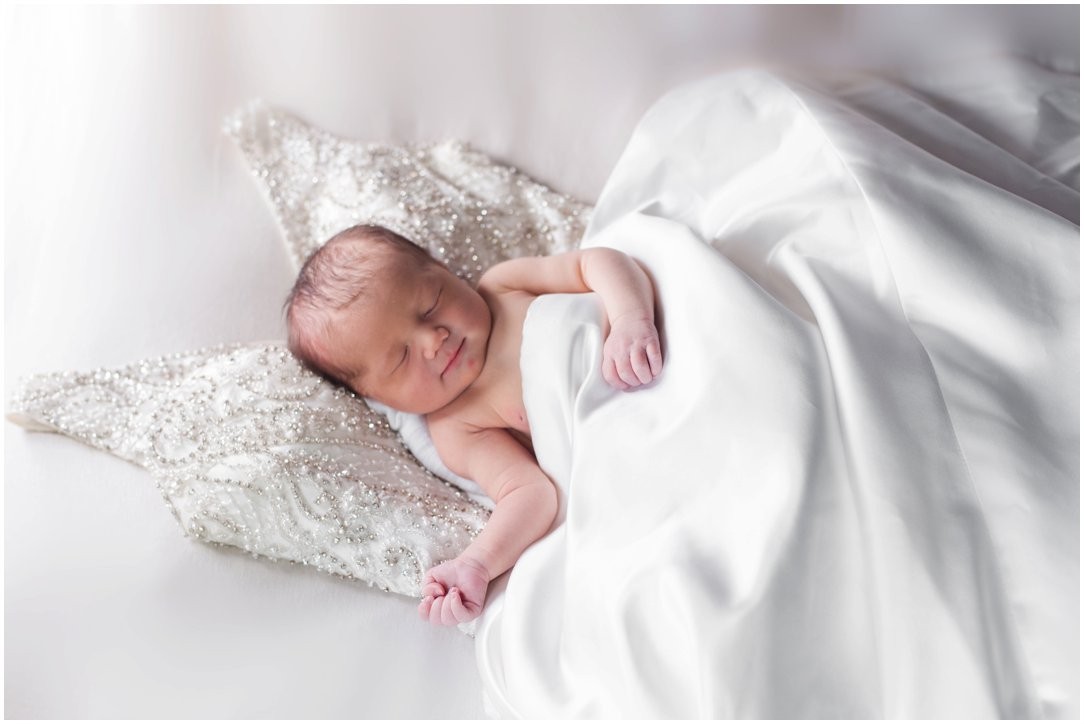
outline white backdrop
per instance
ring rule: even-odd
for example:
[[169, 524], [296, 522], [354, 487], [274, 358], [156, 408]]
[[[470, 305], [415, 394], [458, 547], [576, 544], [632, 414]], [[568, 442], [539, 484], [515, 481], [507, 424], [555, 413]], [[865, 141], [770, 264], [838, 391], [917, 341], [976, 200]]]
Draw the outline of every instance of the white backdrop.
[[[920, 62], [934, 69], [959, 55], [1008, 50], [1075, 67], [1079, 57], [1079, 7], [745, 7], [125, 7], [6, 9], [3, 25], [4, 400], [19, 377], [33, 372], [103, 367], [207, 345], [281, 337], [280, 305], [293, 277], [272, 218], [234, 148], [219, 130], [223, 115], [257, 95], [341, 135], [373, 141], [461, 139], [591, 203], [644, 108], [671, 86], [753, 58], [886, 69]], [[252, 559], [185, 540], [144, 471], [62, 438], [26, 433], [8, 423], [4, 432], [5, 588], [5, 716], [10, 717], [482, 717], [472, 642], [456, 631], [430, 629], [414, 618], [414, 602], [306, 570]]]

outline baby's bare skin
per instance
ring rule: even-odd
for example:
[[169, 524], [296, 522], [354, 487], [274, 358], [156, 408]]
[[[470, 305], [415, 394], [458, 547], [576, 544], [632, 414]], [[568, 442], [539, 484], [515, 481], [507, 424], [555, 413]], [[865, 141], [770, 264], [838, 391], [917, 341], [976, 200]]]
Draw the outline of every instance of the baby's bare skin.
[[475, 428], [507, 428], [518, 441], [530, 448], [530, 431], [523, 403], [519, 354], [522, 343], [522, 332], [528, 308], [537, 296], [521, 291], [497, 292], [487, 288], [484, 276], [477, 290], [490, 311], [492, 323], [487, 349], [485, 365], [476, 381], [448, 406], [427, 416], [430, 425], [440, 425], [442, 420], [450, 418]]
[[522, 396], [519, 354], [527, 309], [539, 294], [597, 292], [602, 299], [610, 326], [600, 361], [604, 378], [617, 389], [630, 390], [652, 381], [662, 370], [662, 352], [654, 322], [653, 291], [650, 280], [634, 261], [620, 252], [600, 248], [547, 257], [517, 259], [495, 266], [484, 275], [475, 290], [437, 263], [422, 266], [390, 255], [369, 300], [346, 309], [334, 321], [336, 334], [327, 353], [365, 371], [350, 383], [355, 390], [399, 410], [426, 415], [432, 439], [444, 463], [457, 474], [475, 481], [496, 502], [488, 524], [462, 554], [429, 570], [425, 576], [419, 613], [434, 624], [453, 625], [479, 616], [490, 581], [510, 568], [526, 548], [549, 530], [557, 511], [557, 491], [534, 457]]

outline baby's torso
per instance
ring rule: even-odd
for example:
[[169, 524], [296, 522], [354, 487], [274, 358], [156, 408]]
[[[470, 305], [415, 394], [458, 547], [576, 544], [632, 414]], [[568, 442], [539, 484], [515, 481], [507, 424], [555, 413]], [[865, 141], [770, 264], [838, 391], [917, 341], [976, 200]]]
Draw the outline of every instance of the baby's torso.
[[525, 318], [530, 305], [537, 296], [520, 290], [495, 293], [479, 288], [479, 292], [489, 307], [492, 317], [492, 324], [484, 366], [477, 380], [458, 398], [439, 413], [442, 418], [453, 418], [472, 428], [505, 428], [525, 446], [531, 448], [529, 426], [523, 401], [520, 365], [520, 354]]

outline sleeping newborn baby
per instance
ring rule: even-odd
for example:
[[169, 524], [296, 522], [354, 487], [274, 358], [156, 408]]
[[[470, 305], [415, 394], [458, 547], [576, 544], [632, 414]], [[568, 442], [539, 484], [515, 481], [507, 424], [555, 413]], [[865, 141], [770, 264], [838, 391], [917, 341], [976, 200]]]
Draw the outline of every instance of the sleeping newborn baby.
[[305, 262], [286, 303], [289, 349], [310, 369], [337, 384], [402, 411], [424, 415], [436, 450], [449, 470], [477, 482], [495, 504], [488, 525], [458, 557], [429, 569], [424, 578], [419, 613], [433, 624], [455, 625], [480, 615], [490, 581], [512, 567], [524, 550], [548, 531], [558, 510], [557, 490], [535, 460], [521, 389], [520, 354], [523, 326], [529, 305], [539, 294], [597, 292], [610, 322], [601, 362], [604, 380], [620, 390], [631, 390], [652, 381], [662, 371], [662, 351], [654, 321], [653, 290], [649, 276], [629, 257], [615, 249], [595, 248], [552, 256], [509, 260], [487, 270], [474, 289], [409, 240], [379, 226], [355, 226], [334, 236]]

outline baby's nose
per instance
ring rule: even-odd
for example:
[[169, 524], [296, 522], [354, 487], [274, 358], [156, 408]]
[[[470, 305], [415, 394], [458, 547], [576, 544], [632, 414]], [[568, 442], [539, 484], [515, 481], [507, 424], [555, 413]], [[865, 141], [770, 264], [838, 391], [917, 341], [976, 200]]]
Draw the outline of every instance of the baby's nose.
[[446, 339], [450, 336], [450, 332], [444, 327], [435, 327], [429, 329], [427, 333], [428, 338], [424, 346], [426, 359], [434, 359], [443, 345]]

